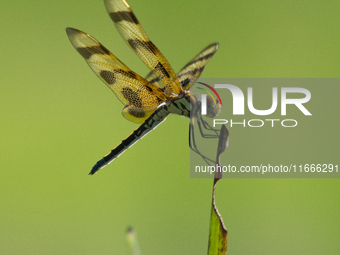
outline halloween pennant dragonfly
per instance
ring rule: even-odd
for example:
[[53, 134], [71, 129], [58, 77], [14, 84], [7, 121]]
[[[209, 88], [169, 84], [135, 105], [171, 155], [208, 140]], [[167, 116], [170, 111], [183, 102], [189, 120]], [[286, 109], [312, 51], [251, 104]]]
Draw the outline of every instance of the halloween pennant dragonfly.
[[[201, 118], [200, 111], [200, 101], [196, 99], [194, 95], [188, 91], [199, 77], [210, 59], [218, 49], [218, 43], [211, 44], [190, 61], [176, 74], [168, 62], [155, 45], [151, 42], [138, 20], [125, 0], [104, 0], [107, 11], [123, 39], [151, 71], [145, 79], [132, 71], [92, 36], [74, 28], [67, 28], [66, 31], [73, 46], [84, 59], [97, 76], [108, 86], [125, 106], [122, 111], [123, 116], [130, 121], [141, 124], [138, 128], [109, 153], [96, 163], [91, 170], [91, 175], [110, 163], [127, 149], [165, 120], [170, 113], [191, 117], [189, 133], [189, 143], [191, 148], [202, 156], [199, 152], [195, 143], [191, 144], [190, 138], [193, 134], [194, 117], [198, 120], [201, 129], [201, 121], [205, 128], [212, 130]], [[212, 105], [208, 103], [208, 114], [212, 117], [218, 114], [221, 108], [221, 104]], [[216, 137], [216, 135], [206, 135], [206, 137]]]

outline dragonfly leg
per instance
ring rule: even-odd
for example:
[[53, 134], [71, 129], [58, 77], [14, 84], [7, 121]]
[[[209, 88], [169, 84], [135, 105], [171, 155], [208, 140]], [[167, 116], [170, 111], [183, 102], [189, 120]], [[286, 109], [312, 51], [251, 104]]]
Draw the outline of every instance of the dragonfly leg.
[[202, 117], [203, 116], [200, 116], [200, 120], [201, 120], [203, 125], [205, 129], [213, 131], [216, 135], [219, 135], [220, 134], [220, 130], [219, 129], [215, 129], [208, 124]]
[[[218, 138], [220, 133], [220, 130], [215, 129], [210, 126], [202, 117], [203, 116], [201, 116], [197, 118], [197, 120], [198, 126], [202, 137], [207, 138]], [[215, 134], [210, 134], [204, 133], [204, 130], [212, 131]]]
[[199, 151], [195, 141], [194, 126], [194, 119], [192, 118], [190, 119], [189, 130], [189, 145], [190, 149], [194, 151], [196, 153], [201, 156], [204, 161], [209, 165], [212, 163], [214, 165], [215, 165], [215, 161], [205, 156]]

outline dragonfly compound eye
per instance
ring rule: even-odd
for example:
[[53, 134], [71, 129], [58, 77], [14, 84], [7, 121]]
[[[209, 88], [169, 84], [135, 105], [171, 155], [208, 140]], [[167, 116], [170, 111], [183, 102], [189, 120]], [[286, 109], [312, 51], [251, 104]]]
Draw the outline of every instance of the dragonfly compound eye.
[[216, 105], [212, 98], [208, 96], [207, 99], [207, 114], [206, 116], [210, 118], [213, 118], [219, 114], [222, 108], [222, 106], [218, 99], [217, 98], [215, 99], [216, 103]]

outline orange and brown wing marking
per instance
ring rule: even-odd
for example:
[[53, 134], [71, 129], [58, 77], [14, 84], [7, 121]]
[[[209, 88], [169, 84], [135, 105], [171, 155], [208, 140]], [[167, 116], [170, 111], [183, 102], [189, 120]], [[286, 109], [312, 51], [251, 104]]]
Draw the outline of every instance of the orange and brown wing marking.
[[71, 42], [75, 48], [85, 60], [98, 77], [113, 91], [117, 97], [125, 106], [123, 110], [123, 116], [129, 120], [137, 123], [141, 123], [151, 115], [156, 110], [159, 105], [167, 100], [167, 97], [162, 90], [147, 81], [132, 71], [94, 38], [88, 34], [73, 28], [67, 28], [67, 33]]
[[146, 77], [145, 78], [147, 81], [158, 87], [162, 87], [162, 83], [163, 84], [159, 77], [157, 77], [153, 71], [150, 71]]
[[[206, 65], [218, 49], [219, 45], [218, 43], [215, 43], [210, 45], [203, 50], [194, 58], [190, 61], [179, 71], [177, 75], [181, 85], [184, 90], [189, 90], [190, 88], [196, 81], [200, 76], [204, 69]], [[156, 78], [153, 82], [157, 82]]]
[[124, 40], [139, 57], [155, 74], [161, 81], [156, 84], [161, 87], [168, 96], [172, 93], [178, 94], [182, 90], [177, 77], [171, 66], [159, 50], [150, 40], [128, 4], [123, 0], [104, 0], [106, 8], [117, 29]]

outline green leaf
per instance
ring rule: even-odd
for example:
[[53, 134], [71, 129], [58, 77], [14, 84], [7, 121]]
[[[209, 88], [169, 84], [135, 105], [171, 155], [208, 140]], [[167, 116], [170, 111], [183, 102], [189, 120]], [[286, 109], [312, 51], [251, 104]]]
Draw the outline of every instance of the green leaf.
[[[215, 195], [216, 185], [218, 181], [222, 178], [222, 173], [216, 172], [214, 181], [212, 197], [211, 215], [210, 222], [209, 244], [208, 249], [208, 255], [225, 255], [227, 250], [227, 230], [224, 224], [221, 216], [219, 213], [215, 203]], [[228, 146], [229, 142], [229, 131], [224, 124], [221, 129], [218, 146], [216, 158], [216, 164], [220, 166], [220, 156], [225, 150]]]
[[218, 179], [214, 182], [213, 191], [213, 195], [211, 211], [210, 227], [209, 240], [208, 255], [222, 255], [226, 254], [227, 248], [227, 230], [224, 225], [221, 215], [219, 213], [217, 208], [215, 204], [215, 189]]

